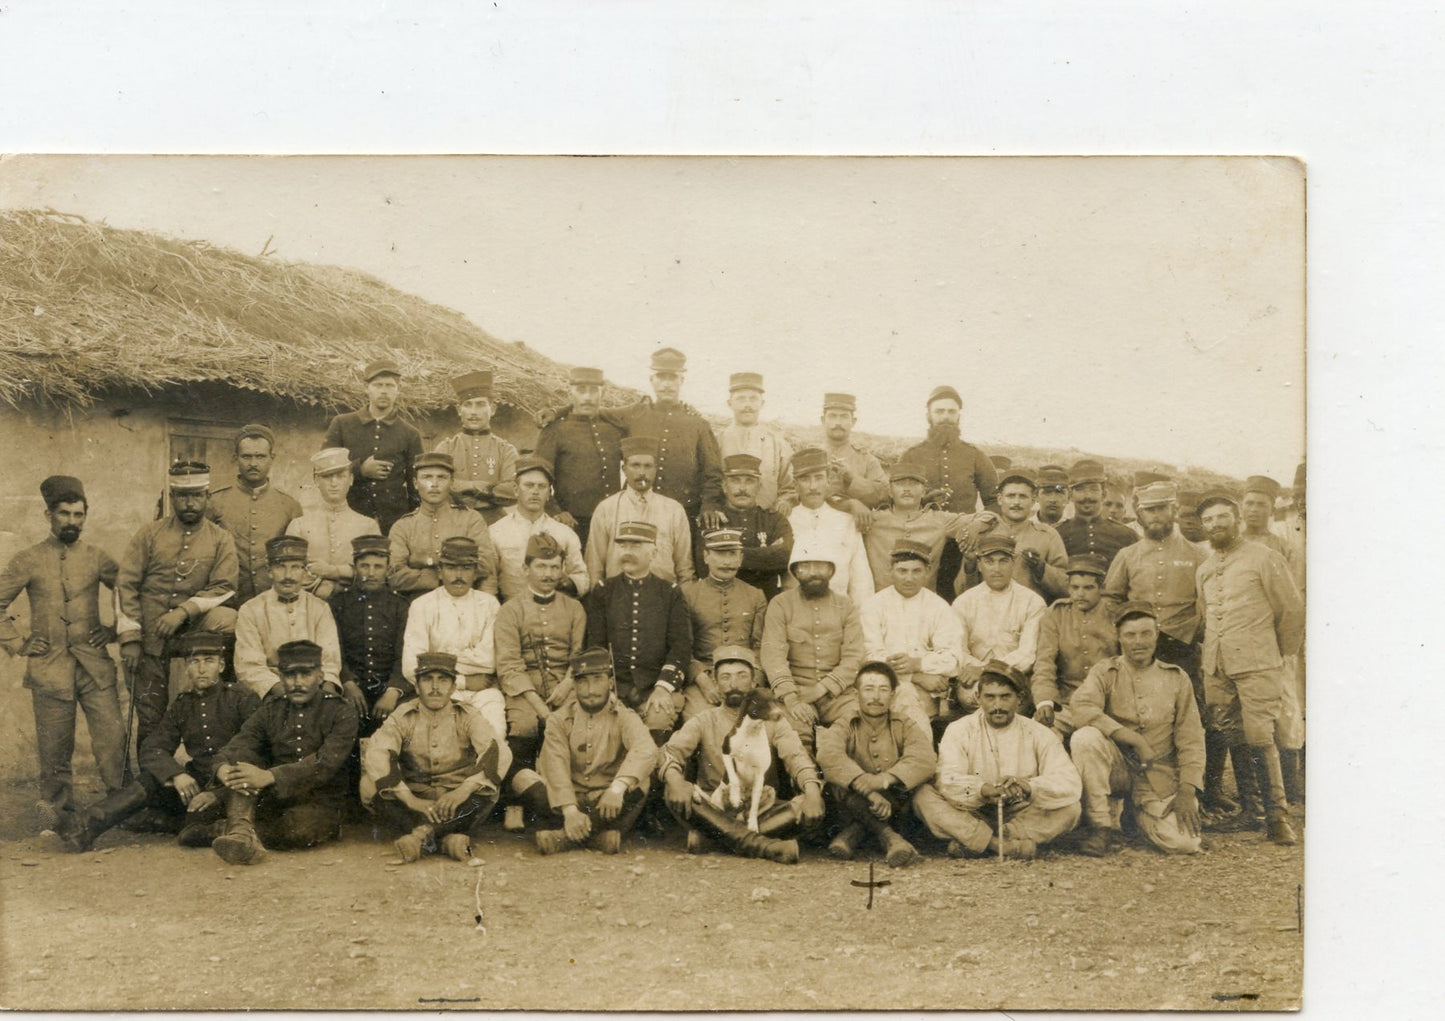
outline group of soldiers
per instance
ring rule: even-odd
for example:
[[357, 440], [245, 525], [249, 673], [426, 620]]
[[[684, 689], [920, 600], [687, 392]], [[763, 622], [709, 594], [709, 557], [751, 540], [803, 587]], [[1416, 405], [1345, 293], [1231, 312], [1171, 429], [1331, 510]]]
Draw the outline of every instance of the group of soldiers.
[[[763, 376], [736, 372], [729, 381], [733, 423], [718, 433], [680, 398], [686, 357], [667, 348], [652, 357], [653, 399], [603, 409], [601, 370], [573, 368], [570, 405], [542, 415], [535, 450], [523, 452], [492, 432], [493, 376], [478, 370], [454, 380], [461, 431], [424, 451], [421, 435], [398, 414], [402, 372], [388, 359], [365, 367], [366, 407], [334, 418], [312, 465], [320, 506], [308, 511], [270, 482], [277, 438], [262, 424], [236, 434], [234, 482], [217, 487], [207, 464], [181, 460], [169, 467], [168, 515], [140, 529], [119, 561], [80, 538], [89, 507], [81, 479], [54, 475], [40, 484], [51, 535], [15, 556], [0, 578], [0, 646], [25, 658], [36, 720], [43, 822], [69, 851], [85, 850], [111, 825], [167, 831], [234, 864], [338, 838], [347, 812], [368, 813], [407, 861], [435, 851], [467, 861], [473, 839], [497, 814], [508, 831], [530, 828], [543, 855], [586, 846], [615, 854], [631, 828], [677, 820], [692, 853], [714, 848], [795, 863], [801, 838], [845, 859], [871, 843], [895, 867], [914, 861], [925, 839], [955, 856], [1027, 856], [1066, 834], [1082, 854], [1109, 855], [1129, 831], [1165, 853], [1199, 852], [1203, 829], [1264, 829], [1272, 842], [1292, 845], [1303, 799], [1303, 535], [1281, 536], [1271, 526], [1281, 486], [1259, 475], [1235, 492], [1184, 493], [1163, 473], [1138, 473], [1127, 499], [1092, 460], [1025, 471], [960, 439], [961, 394], [941, 385], [927, 399], [928, 436], [888, 468], [853, 440], [855, 397], [825, 395], [822, 445], [794, 450], [779, 429], [761, 423]], [[71, 774], [77, 703], [85, 714], [106, 796], [86, 807], [73, 803]], [[765, 732], [773, 764], [756, 799], [740, 785], [730, 742], [746, 724]], [[111, 643], [118, 644], [133, 720], [123, 721]], [[7, 612], [21, 591], [30, 597], [28, 636]], [[102, 625], [101, 586], [115, 592], [115, 628]], [[1293, 491], [1303, 527], [1303, 471]]]

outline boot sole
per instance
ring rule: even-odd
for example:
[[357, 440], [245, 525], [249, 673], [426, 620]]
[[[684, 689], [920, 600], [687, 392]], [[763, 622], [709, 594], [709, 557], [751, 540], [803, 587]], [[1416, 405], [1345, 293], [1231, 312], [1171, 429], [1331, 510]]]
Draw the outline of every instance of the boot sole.
[[265, 856], [265, 850], [255, 846], [252, 842], [236, 838], [221, 836], [211, 843], [212, 848], [224, 862], [234, 865], [250, 865], [261, 861]]

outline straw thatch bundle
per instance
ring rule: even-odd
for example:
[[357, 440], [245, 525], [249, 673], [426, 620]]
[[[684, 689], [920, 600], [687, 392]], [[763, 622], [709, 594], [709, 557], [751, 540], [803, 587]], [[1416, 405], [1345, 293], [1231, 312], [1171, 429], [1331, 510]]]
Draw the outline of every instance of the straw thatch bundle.
[[[143, 231], [117, 229], [51, 210], [0, 211], [0, 399], [17, 406], [26, 399], [85, 406], [106, 390], [137, 388], [150, 392], [188, 383], [223, 383], [334, 411], [357, 403], [360, 367], [377, 357], [394, 357], [405, 374], [404, 409], [425, 412], [454, 403], [448, 380], [461, 369], [492, 369], [498, 400], [529, 412], [566, 401], [566, 368], [523, 346], [496, 339], [455, 311], [408, 295], [358, 271], [248, 256], [203, 242], [178, 240]], [[625, 397], [622, 390], [604, 396], [610, 404]]]

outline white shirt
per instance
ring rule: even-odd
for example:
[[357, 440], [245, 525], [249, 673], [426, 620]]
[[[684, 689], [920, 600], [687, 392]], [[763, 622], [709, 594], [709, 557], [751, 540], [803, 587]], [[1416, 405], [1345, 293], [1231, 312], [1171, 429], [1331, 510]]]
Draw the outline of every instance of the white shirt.
[[791, 463], [793, 450], [779, 427], [762, 423], [751, 426], [743, 426], [733, 422], [718, 434], [720, 453], [723, 458], [738, 454], [748, 454], [759, 457], [761, 478], [756, 500], [757, 505], [765, 509], [775, 509], [779, 494], [786, 493], [792, 495], [794, 491]]
[[[958, 673], [962, 634], [959, 622], [946, 600], [926, 588], [906, 600], [892, 585], [868, 597], [859, 613], [867, 659], [886, 661], [890, 655], [901, 653], [920, 658], [921, 673], [952, 677]], [[912, 672], [899, 672], [899, 681], [911, 681]]]
[[[457, 656], [457, 670], [460, 675], [495, 674], [494, 622], [500, 609], [499, 601], [488, 593], [473, 588], [460, 598], [453, 597], [443, 586], [415, 599], [410, 606], [404, 633], [402, 667], [404, 677], [414, 683], [418, 655], [423, 652], [445, 652]], [[506, 736], [505, 698], [496, 686], [481, 691], [458, 689], [452, 693], [453, 700], [471, 705], [482, 713], [498, 735]]]
[[942, 796], [957, 807], [968, 810], [984, 806], [981, 791], [983, 783], [995, 783], [1007, 775], [1030, 780], [1033, 804], [1043, 810], [1062, 808], [1079, 801], [1082, 791], [1081, 778], [1059, 738], [1047, 727], [1021, 716], [1015, 716], [1006, 727], [996, 728], [989, 724], [980, 710], [950, 724], [939, 742], [939, 761], [936, 787]]
[[[814, 510], [800, 504], [791, 510], [788, 520], [793, 531], [795, 549], [805, 544], [809, 549], [820, 549], [833, 558], [837, 570], [830, 582], [830, 589], [849, 598], [855, 606], [862, 607], [874, 593], [875, 587], [864, 544], [853, 516], [823, 503]], [[797, 587], [796, 580], [789, 571], [784, 578], [784, 589]]]
[[581, 544], [575, 532], [544, 512], [534, 521], [528, 519], [515, 507], [489, 526], [489, 533], [497, 552], [499, 565], [499, 588], [502, 602], [526, 590], [525, 555], [528, 540], [533, 535], [545, 532], [555, 540], [563, 551], [563, 570], [576, 587], [578, 597], [585, 595], [590, 586], [589, 574], [583, 558]]
[[307, 640], [322, 646], [322, 678], [339, 686], [341, 663], [338, 634], [333, 615], [326, 602], [303, 590], [296, 600], [287, 603], [280, 600], [272, 588], [245, 602], [238, 612], [235, 627], [234, 665], [237, 678], [263, 698], [275, 683], [280, 681], [277, 654], [280, 646], [290, 641]]
[[1007, 589], [996, 591], [984, 584], [974, 586], [955, 599], [951, 607], [962, 625], [961, 664], [980, 666], [992, 659], [998, 659], [1024, 673], [1031, 671], [1036, 655], [1039, 626], [1047, 607], [1039, 594], [1011, 580]]

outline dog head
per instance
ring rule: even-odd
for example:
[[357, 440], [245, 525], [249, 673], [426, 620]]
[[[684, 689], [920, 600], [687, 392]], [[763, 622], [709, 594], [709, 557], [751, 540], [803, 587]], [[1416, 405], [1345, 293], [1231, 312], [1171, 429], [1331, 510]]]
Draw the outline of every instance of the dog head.
[[758, 687], [750, 690], [745, 697], [742, 707], [742, 717], [762, 721], [780, 721], [784, 715], [783, 703], [770, 691], [764, 688]]

